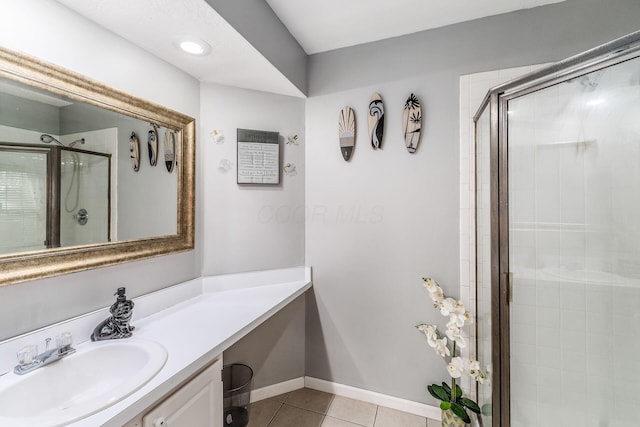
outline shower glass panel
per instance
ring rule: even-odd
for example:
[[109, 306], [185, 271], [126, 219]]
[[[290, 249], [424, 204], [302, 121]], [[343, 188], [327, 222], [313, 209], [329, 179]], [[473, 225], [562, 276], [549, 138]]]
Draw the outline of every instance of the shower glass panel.
[[[62, 247], [100, 243], [109, 241], [110, 204], [109, 200], [110, 164], [110, 157], [102, 155], [68, 150], [63, 148], [61, 153], [60, 178], [60, 243]], [[82, 214], [86, 211], [86, 217]]]
[[640, 380], [640, 189], [640, 59], [634, 58], [554, 84], [507, 100], [508, 192], [508, 250], [509, 270], [513, 275], [512, 302], [509, 306], [510, 330], [510, 398], [511, 426], [638, 426], [637, 387]]
[[47, 232], [47, 167], [48, 161], [46, 152], [15, 150], [7, 148], [0, 148], [0, 254], [11, 253], [29, 250], [38, 250], [46, 248]]
[[6, 142], [0, 144], [0, 254], [9, 254], [50, 248], [101, 243], [110, 241], [111, 207], [110, 191], [111, 169], [111, 155], [107, 154], [58, 146], [51, 147], [38, 145]]
[[[477, 321], [476, 326], [477, 359], [482, 367], [491, 367], [492, 362], [491, 321], [491, 200], [490, 188], [491, 184], [490, 167], [490, 108], [486, 107], [475, 123], [476, 181], [476, 306]], [[482, 411], [481, 415], [484, 426], [492, 426], [492, 387], [490, 381], [478, 385], [478, 403]]]

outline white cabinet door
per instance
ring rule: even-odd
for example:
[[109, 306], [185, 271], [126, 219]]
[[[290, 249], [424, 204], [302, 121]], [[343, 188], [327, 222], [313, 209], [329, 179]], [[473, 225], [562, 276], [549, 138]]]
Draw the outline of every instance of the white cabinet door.
[[142, 427], [222, 427], [222, 401], [221, 360], [217, 360], [205, 370], [145, 415], [142, 420]]

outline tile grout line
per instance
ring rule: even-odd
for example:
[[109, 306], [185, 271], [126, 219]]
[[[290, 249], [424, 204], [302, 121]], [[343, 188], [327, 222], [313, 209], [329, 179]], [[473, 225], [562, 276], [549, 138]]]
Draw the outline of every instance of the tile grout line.
[[269, 420], [265, 426], [265, 427], [269, 427], [269, 426], [273, 421], [276, 417], [276, 416], [280, 410], [284, 405], [284, 403], [283, 402], [279, 402], [280, 404], [279, 408], [278, 408]]
[[324, 414], [323, 415], [322, 421], [320, 425], [320, 427], [322, 427], [322, 426], [328, 415], [327, 415], [336, 396], [335, 394], [331, 394], [331, 399], [328, 406], [327, 407]]
[[377, 417], [380, 406], [381, 405], [376, 405], [376, 412], [374, 416], [374, 420], [373, 425], [372, 427], [375, 427], [377, 421]]
[[[285, 405], [290, 407], [298, 409], [309, 412], [320, 415], [325, 416], [327, 415], [327, 412], [319, 412], [314, 410], [291, 404], [283, 403], [283, 407]], [[337, 417], [333, 417], [331, 418], [335, 418]]]
[[[352, 424], [358, 427], [366, 427], [368, 426], [353, 421], [342, 419], [343, 418], [328, 415], [328, 413], [337, 396], [337, 395], [330, 393], [326, 393], [331, 395], [329, 404], [324, 412], [318, 412], [313, 410], [287, 403], [289, 396], [285, 397], [284, 401], [278, 402], [280, 406], [278, 408], [270, 419], [265, 425], [264, 427], [275, 427], [274, 421], [281, 410], [286, 406], [300, 410], [308, 413], [321, 415], [322, 419], [319, 427], [322, 427], [327, 418], [331, 418]], [[370, 427], [376, 427], [377, 419], [381, 405], [375, 405], [375, 411], [373, 423]], [[429, 427], [429, 417], [422, 417], [425, 421], [425, 427]], [[305, 426], [298, 426], [301, 427], [307, 427]]]

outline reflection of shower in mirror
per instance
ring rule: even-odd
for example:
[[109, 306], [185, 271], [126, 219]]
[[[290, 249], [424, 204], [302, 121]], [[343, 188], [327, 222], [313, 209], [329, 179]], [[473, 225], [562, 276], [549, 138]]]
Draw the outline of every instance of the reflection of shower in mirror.
[[77, 144], [79, 143], [81, 144], [85, 144], [85, 139], [83, 138], [76, 140], [70, 143], [69, 144], [68, 146], [72, 148]]
[[[79, 174], [80, 163], [78, 154], [74, 152], [71, 153], [73, 158], [72, 163], [72, 174], [67, 191], [66, 191], [64, 203], [65, 211], [68, 213], [74, 213], [78, 207], [80, 196], [80, 172]], [[75, 185], [75, 195], [73, 203], [70, 208], [69, 202], [71, 191]]]
[[[42, 134], [40, 137], [40, 141], [44, 143], [50, 143], [54, 142], [62, 146], [66, 146], [64, 144], [57, 139], [52, 136], [48, 134]], [[79, 143], [81, 144], [85, 144], [85, 140], [84, 138], [80, 138], [80, 139], [75, 140], [68, 144], [69, 145], [67, 146], [72, 148]]]
[[[80, 176], [79, 169], [81, 168], [82, 164], [77, 153], [71, 151], [72, 161], [72, 175], [65, 196], [64, 205], [66, 213], [74, 213], [78, 207], [80, 196]], [[64, 147], [74, 148], [78, 144], [85, 145], [85, 138], [80, 138], [73, 141], [67, 145], [64, 144], [50, 134], [43, 134], [39, 137], [41, 142], [49, 144], [54, 142]], [[70, 194], [75, 186], [75, 192], [73, 200], [73, 203], [70, 203]], [[66, 165], [63, 161], [62, 166]]]

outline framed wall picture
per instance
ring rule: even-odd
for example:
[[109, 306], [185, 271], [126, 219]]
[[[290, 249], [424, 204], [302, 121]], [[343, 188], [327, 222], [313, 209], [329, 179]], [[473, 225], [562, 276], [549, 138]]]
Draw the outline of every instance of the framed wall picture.
[[237, 184], [257, 184], [276, 185], [280, 183], [280, 154], [279, 133], [277, 132], [243, 129], [238, 128], [237, 131]]

